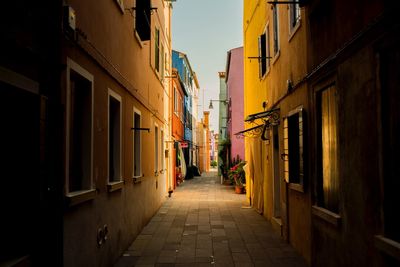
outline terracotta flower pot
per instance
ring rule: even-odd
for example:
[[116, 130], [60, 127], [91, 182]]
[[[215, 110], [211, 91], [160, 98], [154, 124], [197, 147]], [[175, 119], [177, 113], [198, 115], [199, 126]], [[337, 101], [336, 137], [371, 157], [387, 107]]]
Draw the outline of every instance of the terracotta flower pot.
[[236, 185], [235, 188], [235, 193], [239, 194], [243, 194], [244, 190], [244, 187], [242, 186]]

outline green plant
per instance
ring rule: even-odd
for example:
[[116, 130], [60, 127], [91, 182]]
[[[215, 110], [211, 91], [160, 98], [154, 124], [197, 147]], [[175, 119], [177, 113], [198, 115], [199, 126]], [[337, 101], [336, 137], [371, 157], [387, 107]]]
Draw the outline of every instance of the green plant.
[[217, 165], [217, 161], [213, 160], [211, 163], [212, 168], [213, 167], [216, 167]]
[[245, 172], [243, 168], [246, 163], [245, 161], [241, 161], [229, 169], [228, 174], [228, 176], [232, 183], [233, 183], [237, 186], [242, 186], [244, 185], [246, 181], [245, 176]]

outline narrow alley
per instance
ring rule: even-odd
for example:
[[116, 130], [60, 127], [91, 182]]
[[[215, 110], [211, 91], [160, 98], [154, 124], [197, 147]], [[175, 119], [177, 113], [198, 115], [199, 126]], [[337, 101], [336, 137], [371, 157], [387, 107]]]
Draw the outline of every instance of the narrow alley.
[[303, 260], [292, 247], [283, 241], [272, 229], [270, 223], [253, 209], [246, 205], [244, 194], [235, 194], [232, 186], [221, 185], [215, 172], [211, 172], [199, 177], [185, 181], [162, 206], [119, 260], [114, 267], [151, 266], [261, 266], [265, 267], [272, 266], [278, 267], [283, 266], [297, 267], [306, 266]]

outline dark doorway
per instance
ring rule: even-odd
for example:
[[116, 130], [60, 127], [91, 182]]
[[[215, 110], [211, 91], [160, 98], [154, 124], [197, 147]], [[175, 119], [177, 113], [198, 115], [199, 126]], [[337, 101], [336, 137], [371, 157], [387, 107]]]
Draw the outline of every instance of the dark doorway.
[[33, 248], [38, 247], [41, 241], [37, 239], [39, 230], [37, 218], [39, 214], [40, 204], [39, 157], [40, 105], [40, 100], [39, 95], [35, 94], [2, 82], [0, 82], [0, 120], [1, 124], [0, 143], [1, 162], [0, 160], [1, 184], [2, 191], [0, 195], [1, 218], [0, 223], [2, 231], [1, 239], [2, 245], [2, 250], [0, 254], [0, 263], [6, 261], [23, 257], [28, 256], [32, 257], [35, 253]]

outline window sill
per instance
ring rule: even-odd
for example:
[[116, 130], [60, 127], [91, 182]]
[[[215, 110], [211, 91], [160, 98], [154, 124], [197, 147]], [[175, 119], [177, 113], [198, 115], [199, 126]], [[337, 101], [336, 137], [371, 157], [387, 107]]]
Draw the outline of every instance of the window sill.
[[292, 28], [290, 30], [289, 39], [288, 37], [288, 42], [290, 42], [300, 27], [301, 25], [301, 20], [300, 18], [296, 25]]
[[131, 179], [133, 179], [133, 184], [138, 184], [142, 182], [142, 176], [135, 176]]
[[143, 48], [143, 44], [141, 38], [140, 38], [138, 33], [135, 28], [134, 33], [134, 35], [136, 40], [141, 48]]
[[329, 223], [338, 228], [340, 225], [341, 220], [341, 216], [324, 208], [320, 207], [314, 205], [313, 207], [312, 205], [312, 214], [317, 217]]
[[122, 181], [119, 181], [115, 182], [109, 182], [107, 185], [108, 192], [113, 192], [119, 190], [121, 190], [123, 188], [124, 182]]
[[274, 65], [276, 61], [277, 61], [280, 56], [280, 50], [278, 50], [278, 51], [274, 56], [272, 60], [272, 65]]
[[67, 193], [65, 197], [66, 197], [68, 207], [70, 207], [89, 201], [94, 199], [96, 195], [96, 191], [95, 189], [92, 189], [88, 190], [84, 190]]
[[289, 183], [289, 188], [292, 190], [297, 191], [303, 193], [304, 193], [304, 186], [302, 184], [294, 183]]
[[122, 14], [126, 13], [125, 12], [122, 0], [115, 0], [115, 2], [119, 8]]
[[376, 235], [375, 238], [375, 247], [381, 251], [395, 258], [400, 261], [400, 243], [389, 238], [385, 237], [381, 235]]

